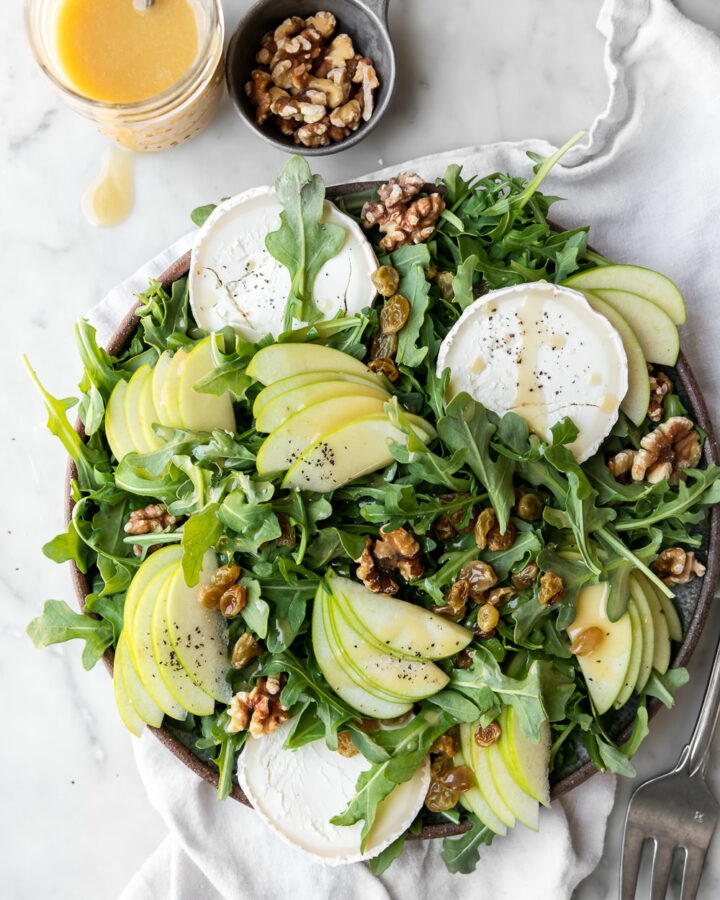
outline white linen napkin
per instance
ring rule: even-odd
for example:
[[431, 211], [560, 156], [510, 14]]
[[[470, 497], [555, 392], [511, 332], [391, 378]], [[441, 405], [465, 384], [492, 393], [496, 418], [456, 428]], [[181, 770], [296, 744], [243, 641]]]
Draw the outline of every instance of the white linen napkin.
[[[542, 190], [569, 198], [553, 209], [553, 219], [565, 226], [592, 223], [591, 240], [596, 248], [617, 262], [631, 262], [659, 269], [677, 282], [688, 300], [689, 322], [682, 330], [682, 344], [695, 369], [714, 419], [720, 411], [720, 374], [715, 359], [720, 340], [720, 317], [713, 307], [720, 273], [715, 233], [720, 216], [720, 170], [715, 159], [720, 132], [720, 40], [682, 16], [668, 0], [606, 0], [597, 25], [607, 39], [606, 68], [612, 92], [607, 109], [597, 119], [585, 144], [572, 150], [550, 176]], [[137, 763], [151, 800], [167, 823], [170, 834], [123, 891], [122, 900], [221, 898], [339, 898], [350, 900], [444, 895], [449, 888], [458, 900], [480, 897], [564, 900], [597, 863], [602, 851], [606, 820], [613, 802], [615, 778], [599, 775], [541, 813], [539, 835], [521, 827], [483, 852], [476, 874], [449, 876], [439, 856], [440, 841], [408, 842], [405, 853], [378, 879], [362, 863], [326, 870], [277, 840], [249, 810], [231, 801], [217, 805], [213, 789], [194, 776], [148, 734], [136, 746]], [[390, 175], [402, 168], [417, 171], [429, 180], [441, 174], [450, 162], [463, 163], [465, 174], [497, 171], [528, 173], [527, 149], [547, 155], [554, 149], [541, 140], [466, 148], [412, 161], [372, 175]], [[108, 338], [136, 293], [190, 245], [187, 235], [116, 289], [90, 314], [102, 340]]]

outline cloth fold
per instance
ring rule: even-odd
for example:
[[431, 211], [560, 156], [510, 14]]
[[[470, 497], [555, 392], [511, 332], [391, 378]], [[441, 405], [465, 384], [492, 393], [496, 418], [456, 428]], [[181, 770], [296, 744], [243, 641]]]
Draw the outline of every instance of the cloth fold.
[[[631, 262], [660, 270], [677, 281], [688, 302], [689, 318], [681, 333], [682, 344], [698, 376], [713, 418], [720, 410], [720, 375], [715, 361], [720, 339], [720, 319], [712, 306], [720, 275], [720, 255], [716, 253], [714, 233], [720, 212], [720, 176], [714, 153], [720, 134], [720, 40], [680, 14], [669, 0], [606, 0], [597, 25], [607, 39], [605, 57], [610, 93], [609, 105], [595, 120], [586, 142], [573, 148], [549, 176], [542, 190], [569, 199], [553, 207], [553, 219], [563, 226], [590, 224], [593, 247], [617, 262]], [[251, 811], [230, 801], [217, 805], [212, 788], [200, 781], [148, 734], [136, 746], [137, 763], [151, 801], [167, 823], [170, 834], [123, 891], [122, 900], [221, 898], [340, 898], [348, 900], [442, 896], [449, 888], [458, 900], [480, 896], [529, 900], [563, 900], [597, 864], [602, 851], [606, 821], [613, 802], [615, 778], [598, 775], [541, 813], [539, 835], [520, 827], [482, 853], [482, 862], [474, 875], [449, 876], [439, 856], [441, 841], [408, 842], [403, 856], [383, 875], [375, 879], [363, 863], [327, 870], [285, 845], [267, 831]], [[501, 171], [528, 173], [527, 150], [547, 155], [555, 149], [541, 140], [460, 149], [414, 160], [364, 176], [370, 178], [394, 174], [401, 169], [416, 170], [428, 180], [440, 176], [450, 162], [462, 163], [465, 175]], [[187, 235], [117, 288], [90, 315], [105, 340], [127, 309], [129, 298], [191, 245]]]

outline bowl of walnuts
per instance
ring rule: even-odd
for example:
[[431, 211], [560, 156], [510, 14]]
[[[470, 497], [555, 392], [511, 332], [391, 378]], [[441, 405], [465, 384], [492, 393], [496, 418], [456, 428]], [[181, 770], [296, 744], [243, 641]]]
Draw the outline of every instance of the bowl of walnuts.
[[250, 9], [233, 34], [227, 52], [227, 84], [230, 95], [239, 114], [254, 131], [280, 150], [311, 156], [333, 153], [357, 143], [377, 125], [389, 105], [395, 84], [396, 60], [387, 25], [387, 0], [326, 0], [323, 10], [318, 10], [313, 0], [261, 0]]

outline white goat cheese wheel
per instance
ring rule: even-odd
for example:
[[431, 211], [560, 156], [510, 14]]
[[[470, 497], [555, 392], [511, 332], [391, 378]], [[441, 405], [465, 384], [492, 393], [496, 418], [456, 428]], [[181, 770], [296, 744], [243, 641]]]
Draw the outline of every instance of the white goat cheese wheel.
[[[198, 232], [192, 251], [189, 278], [190, 305], [196, 321], [205, 330], [215, 332], [230, 324], [243, 339], [254, 341], [269, 333], [276, 337], [283, 331], [285, 307], [291, 286], [290, 272], [269, 253], [265, 245], [266, 236], [280, 227], [281, 205], [272, 186], [253, 188], [226, 200], [215, 209]], [[324, 318], [332, 318], [339, 312], [353, 316], [372, 303], [377, 293], [369, 277], [378, 264], [371, 246], [359, 225], [329, 202], [325, 200], [323, 221], [344, 227], [346, 233], [345, 242], [338, 254], [327, 262], [318, 273], [313, 289], [315, 302]]]
[[533, 431], [546, 441], [551, 439], [550, 427], [566, 416], [570, 417], [579, 430], [578, 439], [569, 446], [581, 463], [594, 454], [613, 426], [628, 386], [627, 358], [620, 336], [606, 318], [592, 309], [580, 292], [545, 282], [532, 282], [490, 292], [473, 302], [463, 313], [442, 343], [438, 354], [437, 373], [450, 369], [449, 394], [454, 395], [463, 390], [500, 416], [511, 410], [523, 417]]
[[258, 738], [249, 737], [239, 757], [238, 781], [260, 818], [283, 840], [327, 865], [337, 865], [365, 860], [376, 856], [407, 829], [422, 807], [430, 782], [429, 757], [425, 758], [412, 778], [396, 787], [381, 804], [364, 852], [360, 851], [362, 821], [350, 826], [331, 825], [330, 819], [343, 813], [354, 795], [358, 776], [372, 765], [359, 753], [349, 758], [329, 749], [323, 740], [312, 742], [292, 751], [282, 748], [292, 724], [288, 721], [274, 732]]

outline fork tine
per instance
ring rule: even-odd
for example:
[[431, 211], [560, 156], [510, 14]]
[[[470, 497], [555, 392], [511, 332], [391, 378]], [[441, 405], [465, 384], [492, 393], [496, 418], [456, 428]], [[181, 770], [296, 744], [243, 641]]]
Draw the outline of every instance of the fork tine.
[[634, 900], [641, 860], [643, 844], [645, 836], [640, 828], [630, 822], [626, 823], [621, 862], [621, 900]]
[[653, 859], [652, 876], [652, 883], [650, 900], [663, 900], [666, 896], [667, 890], [672, 864], [675, 846], [667, 842], [658, 840], [656, 846]]
[[681, 900], [695, 900], [697, 893], [703, 869], [707, 849], [703, 851], [697, 848], [690, 848], [686, 850], [685, 864], [683, 875]]

